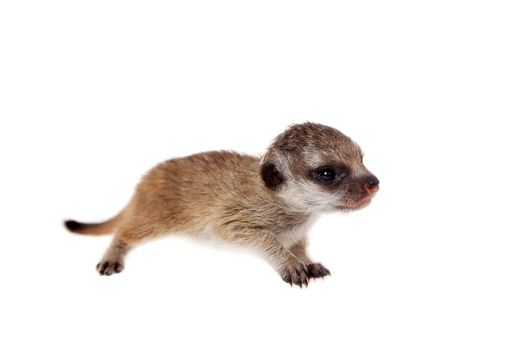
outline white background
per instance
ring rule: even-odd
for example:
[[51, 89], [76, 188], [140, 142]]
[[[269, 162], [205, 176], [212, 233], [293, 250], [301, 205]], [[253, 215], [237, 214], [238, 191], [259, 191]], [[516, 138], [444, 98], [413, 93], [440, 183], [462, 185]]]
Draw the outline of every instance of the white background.
[[[280, 349], [525, 349], [525, 228], [523, 223], [524, 173], [523, 169], [525, 98], [525, 13], [519, 1], [221, 1], [3, 1], [0, 5], [0, 273], [0, 349]], [[173, 237], [152, 242], [132, 251], [122, 275], [100, 278], [94, 268], [111, 237], [81, 237], [67, 233], [60, 224], [67, 217], [91, 222], [108, 218], [124, 206], [141, 174], [161, 160], [207, 150], [226, 148], [259, 155], [286, 125], [309, 120], [337, 127], [360, 143], [366, 154], [365, 163], [381, 179], [381, 190], [369, 209], [347, 215], [325, 215], [311, 230], [311, 254], [333, 271], [331, 277], [302, 289], [288, 287], [266, 263], [251, 254], [197, 244]]]

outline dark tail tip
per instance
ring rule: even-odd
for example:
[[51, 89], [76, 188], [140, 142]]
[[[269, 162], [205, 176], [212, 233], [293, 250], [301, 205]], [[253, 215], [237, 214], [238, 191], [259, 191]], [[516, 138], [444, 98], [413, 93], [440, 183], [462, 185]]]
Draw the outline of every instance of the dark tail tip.
[[70, 231], [72, 232], [76, 232], [84, 225], [74, 220], [66, 220], [64, 223], [65, 227]]

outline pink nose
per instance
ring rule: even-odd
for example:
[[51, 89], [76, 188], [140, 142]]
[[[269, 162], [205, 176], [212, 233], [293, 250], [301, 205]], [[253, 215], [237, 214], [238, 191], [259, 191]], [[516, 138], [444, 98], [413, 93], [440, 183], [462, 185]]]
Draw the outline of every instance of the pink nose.
[[367, 192], [370, 194], [376, 193], [379, 189], [379, 181], [376, 177], [372, 175], [365, 179], [365, 183], [364, 186]]

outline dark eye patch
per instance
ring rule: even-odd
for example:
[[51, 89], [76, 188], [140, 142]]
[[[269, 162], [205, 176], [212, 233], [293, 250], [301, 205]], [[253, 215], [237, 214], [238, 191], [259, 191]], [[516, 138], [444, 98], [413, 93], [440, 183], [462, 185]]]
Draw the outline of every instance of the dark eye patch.
[[310, 175], [313, 179], [322, 184], [329, 185], [336, 185], [347, 175], [349, 171], [346, 166], [328, 165], [324, 165], [312, 171]]
[[329, 182], [334, 180], [339, 176], [334, 169], [330, 168], [331, 167], [327, 167], [317, 171], [317, 175], [316, 173], [318, 179], [325, 182]]

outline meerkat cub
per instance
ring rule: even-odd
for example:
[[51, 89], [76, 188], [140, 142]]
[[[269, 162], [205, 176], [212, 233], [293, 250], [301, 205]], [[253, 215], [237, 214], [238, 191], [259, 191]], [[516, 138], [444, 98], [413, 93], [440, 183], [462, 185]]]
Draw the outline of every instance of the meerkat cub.
[[71, 220], [65, 221], [65, 226], [72, 232], [91, 235], [114, 234], [113, 240], [96, 268], [101, 275], [110, 275], [121, 272], [124, 267], [124, 258], [130, 249], [149, 239], [170, 233], [182, 233], [194, 237], [212, 236], [227, 242], [251, 248], [261, 254], [278, 273], [284, 281], [292, 285], [307, 286], [309, 279], [330, 275], [329, 270], [321, 264], [313, 261], [306, 252], [307, 241], [306, 232], [319, 213], [337, 210], [355, 210], [367, 206], [379, 189], [379, 181], [363, 164], [363, 155], [358, 145], [338, 130], [324, 125], [307, 122], [291, 126], [276, 138], [262, 158], [224, 151], [208, 152], [170, 160], [160, 164], [149, 171], [138, 185], [130, 202], [117, 216], [103, 223], [87, 224]]

